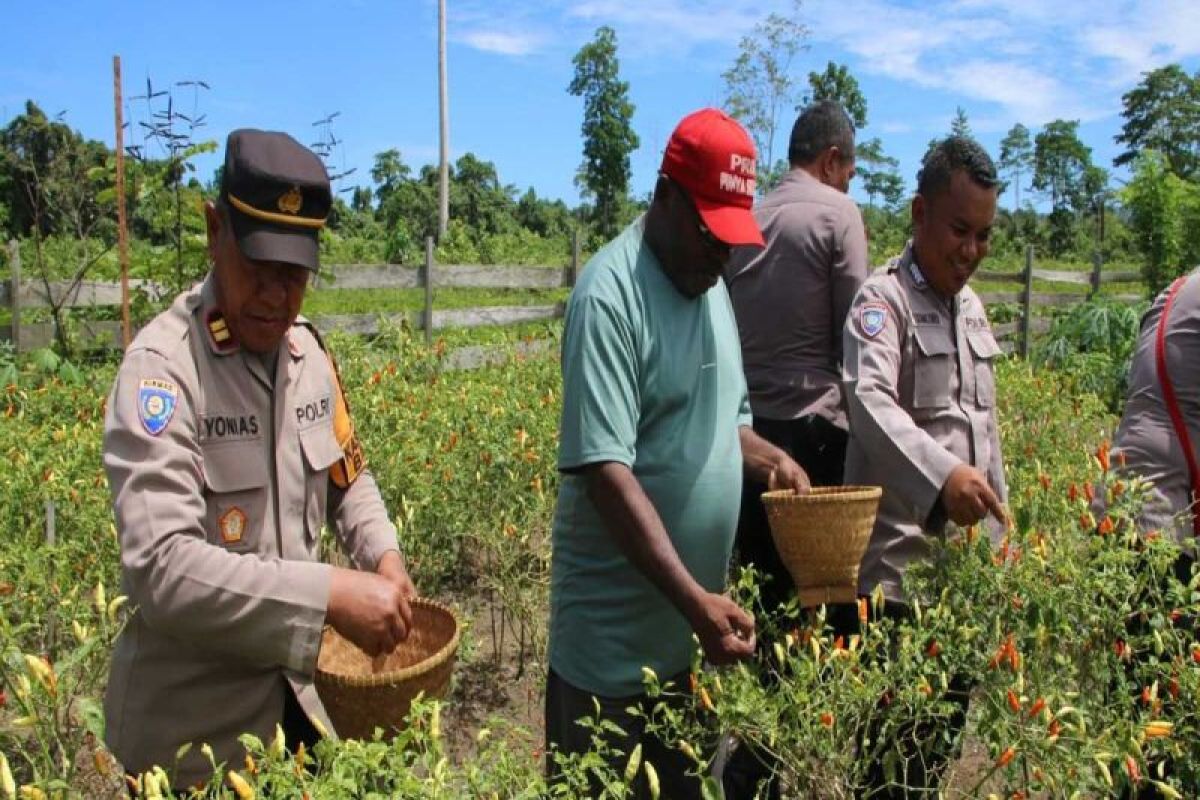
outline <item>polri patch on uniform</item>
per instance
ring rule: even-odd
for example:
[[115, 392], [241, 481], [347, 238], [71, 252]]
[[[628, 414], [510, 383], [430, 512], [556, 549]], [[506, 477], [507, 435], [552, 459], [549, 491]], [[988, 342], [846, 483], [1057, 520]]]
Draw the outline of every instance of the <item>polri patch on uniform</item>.
[[138, 411], [140, 420], [147, 432], [153, 436], [157, 436], [166, 428], [177, 406], [178, 392], [176, 385], [168, 381], [157, 379], [144, 379], [140, 381], [138, 396]]
[[218, 526], [221, 537], [224, 544], [235, 544], [241, 541], [245, 531], [247, 520], [246, 514], [237, 506], [231, 508], [218, 518]]
[[868, 338], [874, 338], [885, 328], [889, 314], [888, 307], [883, 303], [870, 302], [860, 307], [859, 314], [859, 326], [864, 336]]

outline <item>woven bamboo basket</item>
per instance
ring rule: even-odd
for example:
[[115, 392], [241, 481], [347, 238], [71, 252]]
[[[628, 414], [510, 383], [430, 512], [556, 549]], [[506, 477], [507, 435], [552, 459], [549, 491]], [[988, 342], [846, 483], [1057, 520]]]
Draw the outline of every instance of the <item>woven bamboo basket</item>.
[[801, 607], [810, 607], [831, 603], [850, 603], [856, 601], [859, 566], [869, 542], [882, 492], [881, 487], [859, 486], [815, 487], [807, 494], [799, 495], [790, 490], [769, 491], [762, 495], [776, 549], [794, 581]]
[[412, 627], [407, 638], [389, 655], [373, 658], [329, 627], [325, 628], [314, 681], [323, 704], [339, 736], [343, 738], [370, 739], [376, 727], [392, 734], [403, 727], [413, 699], [422, 691], [426, 697], [444, 697], [448, 689], [460, 636], [458, 618], [447, 608], [431, 600], [417, 599], [410, 602], [413, 616]]

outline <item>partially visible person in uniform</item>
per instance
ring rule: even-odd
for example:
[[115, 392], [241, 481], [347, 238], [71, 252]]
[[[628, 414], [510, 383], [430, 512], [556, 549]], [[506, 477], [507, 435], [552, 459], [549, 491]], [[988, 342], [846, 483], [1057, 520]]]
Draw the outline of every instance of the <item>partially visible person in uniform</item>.
[[[298, 316], [310, 275], [318, 269], [318, 235], [331, 205], [330, 182], [319, 158], [286, 134], [243, 129], [228, 136], [219, 199], [204, 206], [211, 271], [201, 285], [181, 295], [139, 334], [125, 355], [107, 404], [103, 456], [120, 540], [123, 588], [135, 610], [114, 651], [105, 704], [107, 743], [130, 773], [158, 765], [167, 770], [176, 789], [203, 783], [213, 772], [199, 745], [210, 744], [218, 762], [241, 763], [244, 751], [236, 737], [247, 732], [268, 740], [281, 723], [292, 746], [318, 739], [316, 722], [333, 731], [311, 682], [325, 623], [373, 655], [390, 651], [408, 635], [414, 591], [377, 485], [366, 467], [333, 362], [315, 330]], [[360, 572], [317, 563], [321, 529], [327, 523]], [[192, 742], [194, 746], [175, 764], [178, 748]]]
[[[628, 711], [632, 707], [651, 708], [643, 686], [643, 666], [685, 687], [696, 635], [709, 663], [726, 664], [754, 653], [754, 619], [724, 594], [743, 471], [772, 486], [807, 491], [806, 474], [785, 452], [753, 434], [732, 309], [721, 276], [733, 245], [763, 244], [750, 210], [755, 184], [755, 148], [736, 121], [714, 108], [685, 116], [670, 138], [649, 210], [597, 253], [586, 266], [568, 304], [562, 348], [563, 404], [558, 467], [563, 473], [553, 527], [548, 684], [546, 698], [547, 770], [552, 781], [560, 780], [553, 753], [580, 754], [592, 749], [591, 732], [577, 721], [597, 716], [621, 727], [625, 735], [603, 732], [618, 754], [610, 764], [619, 775], [637, 744], [661, 777], [663, 796], [679, 800], [700, 796], [700, 782], [685, 775], [694, 765], [677, 749], [644, 734], [644, 721]], [[643, 772], [639, 773], [636, 797], [650, 796]]]
[[[1142, 319], [1137, 347], [1132, 359], [1126, 405], [1114, 439], [1111, 457], [1125, 463], [1120, 470], [1145, 477], [1153, 484], [1153, 491], [1137, 523], [1142, 531], [1154, 530], [1173, 537], [1185, 548], [1184, 559], [1193, 563], [1200, 518], [1194, 509], [1200, 478], [1196, 471], [1200, 438], [1200, 376], [1194, 366], [1200, 362], [1200, 271], [1194, 270], [1161, 292]], [[1182, 565], [1190, 571], [1190, 562]]]
[[[883, 486], [877, 520], [860, 571], [860, 594], [868, 595], [879, 585], [886, 599], [885, 613], [898, 618], [909, 614], [901, 581], [909, 564], [927, 554], [930, 538], [943, 536], [949, 523], [967, 527], [993, 517], [990, 533], [994, 543], [1003, 535], [1007, 494], [995, 407], [996, 394], [993, 361], [1000, 352], [979, 297], [967, 284], [987, 253], [997, 205], [998, 181], [992, 160], [974, 140], [952, 136], [937, 144], [924, 159], [911, 209], [913, 237], [901, 256], [868, 278], [853, 302], [845, 327], [843, 370], [851, 426], [844, 475], [848, 484]], [[956, 676], [947, 698], [960, 704], [960, 712], [946, 722], [943, 731], [924, 731], [921, 737], [932, 744], [932, 752], [919, 758], [907, 734], [890, 743], [902, 758], [901, 783], [914, 790], [936, 787], [947, 761], [955, 754], [965, 719], [969, 682]], [[876, 765], [873, 789], [886, 785], [880, 763]], [[873, 796], [909, 797], [903, 789]], [[943, 733], [956, 744], [946, 747]]]
[[[848, 425], [841, 383], [842, 331], [850, 303], [869, 273], [867, 244], [860, 208], [847, 194], [855, 169], [855, 129], [843, 107], [834, 101], [820, 101], [804, 109], [794, 123], [789, 140], [789, 171], [752, 211], [765, 239], [765, 248], [735, 248], [725, 273], [737, 323], [755, 433], [788, 452], [804, 469], [815, 486], [842, 484]], [[735, 548], [739, 565], [753, 567], [763, 579], [760, 585], [760, 605], [772, 616], [794, 596], [794, 583], [775, 547], [761, 495], [768, 487], [749, 476], [744, 479]], [[779, 795], [767, 757], [740, 746], [724, 769], [723, 782], [729, 796], [752, 795], [760, 787], [768, 799]], [[759, 650], [769, 652], [770, 643], [760, 636]], [[854, 618], [854, 609], [840, 615]]]
[[[755, 432], [788, 452], [806, 471], [814, 485], [842, 484], [848, 425], [841, 383], [842, 329], [852, 300], [869, 273], [867, 246], [861, 212], [847, 192], [855, 170], [855, 130], [849, 117], [839, 103], [823, 100], [804, 109], [792, 128], [789, 146], [790, 171], [753, 210], [767, 245], [762, 249], [738, 248], [725, 272], [737, 322]], [[794, 585], [775, 548], [760, 495], [766, 488], [760, 481], [745, 480], [736, 543], [739, 561], [770, 577], [762, 588], [763, 607], [770, 612], [793, 596]]]
[[[1176, 540], [1183, 549], [1174, 566], [1174, 577], [1185, 585], [1191, 580], [1196, 562], [1197, 538], [1200, 534], [1200, 518], [1194, 505], [1200, 497], [1200, 452], [1196, 448], [1200, 440], [1200, 375], [1195, 368], [1200, 361], [1200, 270], [1193, 270], [1160, 293], [1143, 317], [1129, 375], [1126, 403], [1110, 455], [1118, 475], [1142, 477], [1152, 483], [1152, 490], [1135, 524], [1142, 533], [1153, 531]], [[1123, 790], [1122, 797], [1155, 798], [1164, 796], [1152, 784]], [[1106, 500], [1105, 486], [1100, 485], [1093, 504], [1097, 520], [1102, 518]], [[1164, 779], [1176, 771], [1170, 760], [1160, 763]], [[1146, 625], [1137, 619], [1130, 621], [1131, 628]], [[1183, 623], [1196, 627], [1195, 619]]]

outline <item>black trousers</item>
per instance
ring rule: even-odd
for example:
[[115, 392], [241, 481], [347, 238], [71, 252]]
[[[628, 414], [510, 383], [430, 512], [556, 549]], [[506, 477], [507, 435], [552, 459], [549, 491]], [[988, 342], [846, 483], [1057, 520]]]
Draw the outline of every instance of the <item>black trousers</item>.
[[[770, 658], [772, 637], [766, 632], [784, 624], [778, 609], [794, 596], [794, 584], [775, 547], [761, 496], [768, 486], [748, 478], [744, 480], [736, 539], [737, 564], [752, 567], [761, 574], [760, 602], [768, 618], [760, 628], [758, 655], [759, 659]], [[760, 436], [784, 450], [805, 470], [813, 486], [834, 486], [843, 484], [844, 463], [848, 434], [817, 414], [789, 420], [774, 420], [754, 416], [752, 429]], [[760, 797], [768, 800], [779, 797], [779, 787], [773, 775], [774, 766], [763, 756], [742, 745], [729, 759], [723, 777], [723, 786], [728, 799]]]
[[[701, 784], [699, 779], [686, 773], [697, 765], [675, 747], [664, 743], [645, 729], [645, 719], [630, 712], [635, 707], [648, 715], [658, 701], [643, 694], [626, 697], [597, 697], [568, 683], [551, 669], [548, 676], [545, 701], [546, 769], [548, 783], [553, 786], [563, 781], [553, 755], [554, 750], [566, 754], [583, 754], [592, 749], [593, 731], [578, 724], [579, 719], [596, 717], [598, 703], [600, 716], [605, 720], [616, 724], [623, 733], [609, 729], [599, 734], [611, 750], [606, 763], [618, 776], [623, 774], [630, 755], [637, 745], [642, 745], [642, 760], [653, 764], [660, 781], [661, 797], [673, 800], [700, 800]], [[636, 800], [648, 800], [651, 795], [644, 769], [640, 769], [632, 787]], [[685, 692], [688, 685], [688, 671], [667, 679]], [[599, 797], [604, 788], [593, 775], [587, 797]], [[686, 702], [681, 695], [662, 702]], [[700, 749], [704, 743], [694, 744]]]
[[[884, 800], [904, 800], [935, 797], [945, 770], [961, 751], [961, 739], [966, 724], [970, 693], [974, 683], [967, 675], [953, 675], [948, 678], [949, 686], [943, 698], [953, 705], [951, 712], [943, 718], [902, 724], [884, 741], [882, 731], [886, 711], [883, 707], [854, 735], [863, 757], [871, 761], [857, 797]], [[760, 797], [768, 799], [781, 797], [774, 765], [761, 754], [743, 746], [731, 758], [723, 777], [723, 787], [728, 799]], [[848, 637], [861, 632], [857, 604], [840, 604], [827, 607], [826, 622], [837, 635]], [[912, 614], [909, 605], [886, 601], [881, 616], [902, 622]], [[898, 767], [891, 780], [883, 765], [890, 755]], [[771, 658], [768, 654], [760, 652], [758, 658]]]
[[[814, 486], [834, 486], [842, 484], [848, 434], [822, 417], [810, 415], [792, 420], [773, 420], [757, 417], [753, 418], [753, 430], [760, 436], [784, 450], [804, 468]], [[744, 479], [736, 541], [738, 563], [753, 567], [769, 579], [761, 588], [762, 607], [770, 613], [789, 600], [794, 590], [793, 583], [774, 546], [765, 510], [759, 496], [768, 489], [763, 483]]]

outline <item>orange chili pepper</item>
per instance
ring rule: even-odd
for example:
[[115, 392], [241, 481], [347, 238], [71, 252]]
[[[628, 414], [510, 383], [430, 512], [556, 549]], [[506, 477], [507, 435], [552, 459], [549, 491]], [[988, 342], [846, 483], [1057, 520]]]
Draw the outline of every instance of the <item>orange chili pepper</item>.
[[1011, 710], [1015, 713], [1019, 713], [1021, 709], [1021, 704], [1017, 695], [1011, 689], [1007, 691], [1006, 699]]
[[1013, 759], [1016, 753], [1015, 748], [1009, 747], [996, 759], [996, 767], [1001, 768], [1008, 765]]
[[1043, 697], [1038, 697], [1028, 711], [1027, 714], [1029, 718], [1035, 717], [1047, 706]]

